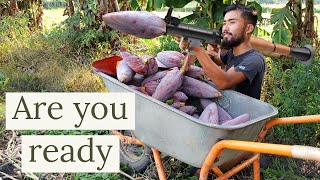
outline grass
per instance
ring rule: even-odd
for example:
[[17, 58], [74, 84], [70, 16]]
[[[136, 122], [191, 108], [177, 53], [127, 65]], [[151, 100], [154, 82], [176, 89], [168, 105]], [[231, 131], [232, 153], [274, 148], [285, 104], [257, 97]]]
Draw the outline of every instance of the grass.
[[67, 17], [68, 16], [63, 16], [64, 8], [59, 8], [55, 9], [45, 9], [44, 12], [44, 18], [43, 16], [45, 30], [51, 31], [50, 30], [50, 29], [66, 19]]
[[0, 102], [0, 121], [3, 121], [5, 118], [5, 103], [4, 102]]
[[5, 119], [5, 104], [2, 102], [0, 102], [0, 138], [4, 137], [3, 136], [3, 134], [5, 130], [5, 124], [4, 126], [5, 122], [4, 123]]

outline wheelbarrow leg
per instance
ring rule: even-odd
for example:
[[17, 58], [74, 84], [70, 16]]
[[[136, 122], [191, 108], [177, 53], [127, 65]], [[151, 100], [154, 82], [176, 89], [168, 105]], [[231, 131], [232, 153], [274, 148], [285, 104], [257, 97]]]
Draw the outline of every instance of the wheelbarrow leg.
[[[275, 155], [285, 156], [302, 159], [320, 161], [320, 148], [310, 147], [311, 146], [288, 145], [272, 144], [264, 143], [252, 142], [233, 140], [221, 140], [212, 147], [203, 164], [200, 173], [200, 180], [206, 180], [208, 176], [208, 173], [212, 165], [216, 159], [221, 153], [224, 149], [231, 149], [235, 150], [252, 152], [257, 153], [261, 153]], [[255, 165], [255, 172], [259, 171], [259, 164], [256, 160]], [[258, 175], [256, 172], [256, 177], [260, 177]]]
[[230, 177], [234, 175], [240, 171], [247, 167], [251, 164], [253, 163], [254, 180], [260, 180], [260, 153], [257, 153], [252, 156], [252, 157], [240, 164], [233, 168], [227, 172], [219, 176], [217, 179], [218, 180], [228, 179]]
[[259, 154], [258, 152], [257, 157], [253, 163], [253, 170], [254, 180], [260, 180], [260, 152]]
[[213, 167], [212, 170], [215, 174], [219, 176], [223, 175], [223, 172], [217, 167]]
[[155, 161], [156, 167], [158, 174], [160, 180], [166, 180], [166, 176], [162, 162], [160, 155], [160, 152], [157, 150], [153, 148], [151, 148], [152, 152], [153, 152], [153, 156]]

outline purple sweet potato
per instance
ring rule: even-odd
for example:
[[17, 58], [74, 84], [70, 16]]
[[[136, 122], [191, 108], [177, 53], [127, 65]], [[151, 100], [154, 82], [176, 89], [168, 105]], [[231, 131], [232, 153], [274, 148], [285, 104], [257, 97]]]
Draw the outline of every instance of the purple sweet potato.
[[159, 82], [155, 81], [150, 81], [148, 82], [144, 85], [145, 89], [148, 93], [148, 94], [152, 95], [155, 91], [157, 87], [159, 84]]
[[125, 83], [126, 83], [132, 80], [135, 74], [135, 72], [127, 65], [126, 60], [124, 60], [120, 61], [117, 65], [117, 78], [120, 82]]
[[120, 55], [122, 58], [122, 59], [126, 60], [127, 63], [130, 68], [135, 72], [141, 74], [146, 75], [148, 71], [148, 65], [144, 62], [141, 60], [143, 59], [129, 52], [124, 49], [121, 49], [120, 51]]
[[224, 123], [220, 125], [228, 126], [232, 126], [244, 123], [250, 120], [251, 118], [250, 114], [246, 113], [244, 114], [243, 114], [231, 120], [224, 122], [226, 123]]
[[127, 83], [129, 85], [134, 85], [138, 87], [140, 87], [143, 80], [144, 80], [145, 76], [140, 74], [135, 74], [132, 80]]
[[154, 98], [158, 100], [163, 102], [172, 96], [177, 90], [181, 85], [183, 80], [183, 76], [184, 76], [182, 72], [176, 68], [171, 70], [161, 79], [161, 80], [156, 90], [152, 96]]
[[155, 57], [158, 67], [161, 68], [169, 68], [163, 64], [156, 58]]
[[174, 101], [178, 101], [183, 102], [187, 101], [188, 97], [182, 92], [180, 91], [178, 91], [175, 93], [174, 94], [172, 97]]
[[203, 98], [210, 98], [219, 97], [223, 95], [216, 89], [212, 86], [202, 81], [189, 77], [185, 76], [183, 82], [181, 91], [185, 93], [188, 96]]
[[212, 103], [214, 101], [209, 100], [211, 99], [200, 98], [200, 103], [203, 109], [205, 109], [208, 105]]
[[[218, 112], [219, 125], [220, 124], [226, 123], [225, 122], [230, 120], [233, 119], [228, 113], [227, 111], [226, 111], [221, 107], [217, 104]], [[204, 98], [200, 99], [200, 102], [203, 108], [206, 108], [209, 104], [213, 102], [214, 101], [212, 101], [209, 99], [202, 99]]]
[[197, 119], [199, 119], [201, 117], [197, 114], [195, 112], [192, 116]]
[[158, 16], [153, 13], [148, 12], [144, 11], [119, 11], [121, 12], [116, 12], [108, 13], [102, 16], [103, 21], [109, 26], [114, 29], [116, 29], [122, 32], [128, 33], [140, 38], [153, 38], [157, 37], [166, 33], [166, 24], [164, 20]]
[[194, 65], [190, 65], [187, 72], [184, 74], [186, 75], [193, 78], [199, 78], [203, 76], [204, 74], [204, 70], [200, 67]]
[[219, 124], [218, 115], [218, 111], [216, 103], [213, 102], [211, 103], [204, 109], [199, 118], [199, 120], [205, 123], [214, 124]]
[[158, 73], [158, 65], [154, 57], [149, 55], [144, 55], [140, 57], [143, 58], [141, 59], [143, 60], [141, 61], [146, 63], [148, 67], [147, 70], [147, 74], [146, 74], [147, 76], [155, 74], [157, 71]]
[[169, 71], [167, 70], [165, 71], [160, 71], [152, 75], [145, 78], [141, 84], [142, 85], [143, 85], [148, 82], [151, 81], [157, 81], [161, 82], [160, 81]]
[[190, 115], [195, 113], [196, 109], [196, 107], [192, 106], [183, 106], [179, 108], [179, 110], [186, 113]]
[[177, 51], [162, 51], [157, 54], [157, 60], [159, 61], [165, 66], [169, 68], [180, 67], [178, 68], [182, 67], [185, 57], [183, 54]]

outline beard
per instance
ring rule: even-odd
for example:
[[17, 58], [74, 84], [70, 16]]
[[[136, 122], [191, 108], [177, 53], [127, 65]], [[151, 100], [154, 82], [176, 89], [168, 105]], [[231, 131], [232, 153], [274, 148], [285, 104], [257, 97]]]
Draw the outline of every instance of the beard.
[[[223, 39], [221, 44], [222, 46], [223, 47], [227, 49], [230, 49], [239, 45], [244, 41], [244, 37], [242, 33], [241, 36], [237, 38], [231, 38], [230, 40], [224, 39]], [[230, 35], [232, 35], [231, 33]]]

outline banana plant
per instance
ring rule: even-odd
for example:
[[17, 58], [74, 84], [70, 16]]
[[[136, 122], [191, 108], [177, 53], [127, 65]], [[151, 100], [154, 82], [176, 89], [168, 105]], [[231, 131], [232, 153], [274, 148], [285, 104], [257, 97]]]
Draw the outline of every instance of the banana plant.
[[278, 43], [286, 45], [290, 45], [291, 43], [292, 32], [293, 28], [297, 25], [297, 21], [290, 10], [289, 9], [287, 5], [285, 7], [281, 8], [276, 8], [272, 9], [271, 16], [271, 23], [274, 24], [272, 35], [272, 40], [276, 43]]

